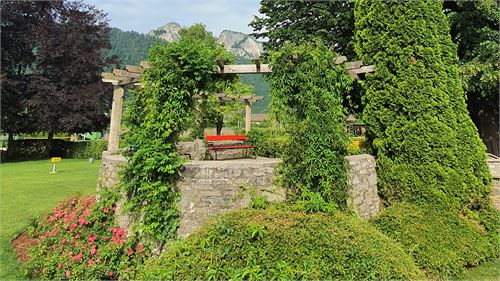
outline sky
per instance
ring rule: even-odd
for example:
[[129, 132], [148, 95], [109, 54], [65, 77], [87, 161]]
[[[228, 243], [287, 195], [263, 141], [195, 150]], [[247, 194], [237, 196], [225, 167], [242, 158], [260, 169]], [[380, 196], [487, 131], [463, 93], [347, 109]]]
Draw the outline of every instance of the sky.
[[189, 26], [195, 23], [202, 23], [206, 25], [208, 30], [217, 35], [222, 31], [226, 29], [250, 34], [253, 30], [248, 25], [255, 15], [259, 15], [258, 11], [260, 0], [85, 0], [82, 2], [93, 5], [108, 14], [108, 17], [110, 25], [126, 31], [132, 30], [143, 33], [146, 33], [163, 25], [169, 22], [176, 22], [185, 27]]

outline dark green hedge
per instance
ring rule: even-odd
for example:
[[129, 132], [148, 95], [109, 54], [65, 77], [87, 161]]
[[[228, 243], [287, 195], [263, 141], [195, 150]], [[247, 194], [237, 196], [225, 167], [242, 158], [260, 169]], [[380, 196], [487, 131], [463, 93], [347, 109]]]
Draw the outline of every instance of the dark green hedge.
[[376, 151], [379, 187], [384, 198], [389, 204], [396, 201], [427, 202], [439, 205], [447, 205], [466, 212], [490, 208], [491, 177], [486, 162], [485, 148], [467, 112], [465, 97], [458, 74], [456, 49], [451, 40], [447, 21], [442, 11], [442, 2], [433, 0], [413, 1], [360, 0], [356, 2], [355, 12], [356, 20], [356, 51], [365, 64], [375, 64], [376, 74], [367, 75], [364, 113], [364, 119], [373, 138], [373, 146]]
[[263, 127], [253, 127], [247, 134], [247, 141], [252, 144], [256, 146], [255, 151], [257, 155], [263, 157], [276, 158], [280, 158], [283, 154], [289, 144], [289, 139], [284, 129], [274, 126], [271, 125]]
[[107, 142], [103, 140], [82, 141], [76, 142], [70, 142], [62, 140], [53, 140], [52, 144], [46, 139], [36, 139], [32, 140], [17, 140], [13, 142], [12, 146], [8, 148], [10, 157], [6, 159], [3, 157], [7, 157], [7, 153], [2, 154], [2, 161], [9, 161], [32, 160], [47, 159], [50, 157], [59, 157], [68, 158], [85, 159], [89, 158], [100, 159], [102, 153], [107, 147]]
[[372, 226], [356, 218], [339, 213], [328, 215], [319, 213], [309, 214], [298, 212], [288, 212], [269, 209], [265, 210], [242, 210], [228, 214], [208, 225], [185, 240], [171, 244], [159, 259], [152, 259], [142, 270], [141, 279], [150, 280], [271, 280], [275, 279], [286, 280], [304, 279], [315, 280], [378, 280], [397, 279], [414, 280], [423, 278], [422, 273], [418, 270], [410, 256], [404, 253], [399, 244], [395, 243]]
[[[398, 203], [386, 209], [371, 221], [384, 233], [404, 246], [405, 250], [413, 256], [416, 263], [431, 279], [448, 279], [461, 273], [468, 267], [476, 266], [482, 262], [495, 259], [499, 255], [498, 234], [494, 231], [487, 232], [481, 225], [474, 221], [458, 215], [456, 211], [443, 209], [435, 206], [424, 205], [420, 206], [408, 203]], [[496, 220], [498, 226], [498, 216]]]

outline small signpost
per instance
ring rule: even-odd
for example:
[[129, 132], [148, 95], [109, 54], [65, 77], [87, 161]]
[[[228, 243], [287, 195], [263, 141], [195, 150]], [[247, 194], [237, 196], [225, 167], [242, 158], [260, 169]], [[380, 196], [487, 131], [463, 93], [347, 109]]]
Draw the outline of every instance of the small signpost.
[[51, 161], [52, 164], [53, 162], [53, 166], [52, 171], [49, 172], [49, 174], [53, 174], [57, 173], [56, 170], [56, 163], [61, 161], [61, 157], [52, 157], [50, 161]]

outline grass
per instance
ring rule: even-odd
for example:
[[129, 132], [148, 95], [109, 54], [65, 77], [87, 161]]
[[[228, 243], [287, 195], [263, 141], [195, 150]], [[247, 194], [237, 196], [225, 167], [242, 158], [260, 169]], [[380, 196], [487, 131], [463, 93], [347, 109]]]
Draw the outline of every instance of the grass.
[[0, 165], [0, 178], [1, 182], [0, 195], [0, 280], [25, 279], [22, 271], [10, 246], [10, 241], [14, 238], [28, 226], [32, 218], [37, 217], [54, 207], [58, 201], [76, 194], [93, 194], [95, 191], [100, 161], [89, 164], [87, 160], [63, 159], [57, 166], [57, 174], [48, 174], [53, 165], [47, 160], [6, 163]]
[[496, 281], [500, 280], [500, 259], [495, 260], [497, 261], [493, 261], [486, 263], [484, 263], [477, 267], [471, 269], [467, 271], [462, 275], [458, 277], [458, 280], [473, 280], [492, 281]]

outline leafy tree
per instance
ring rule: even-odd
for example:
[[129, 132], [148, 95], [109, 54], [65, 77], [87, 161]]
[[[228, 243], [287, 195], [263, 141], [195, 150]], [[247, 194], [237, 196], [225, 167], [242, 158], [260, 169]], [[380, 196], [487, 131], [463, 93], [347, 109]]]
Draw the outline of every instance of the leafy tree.
[[33, 69], [36, 57], [33, 51], [36, 46], [35, 36], [37, 27], [42, 24], [43, 20], [51, 15], [62, 3], [62, 1], [1, 1], [0, 17], [1, 33], [1, 73], [2, 77], [1, 88], [2, 95], [1, 106], [1, 131], [9, 134], [9, 146], [12, 147], [13, 133], [22, 133], [34, 131], [33, 120], [27, 109], [27, 103], [28, 97], [27, 90], [28, 80]]
[[325, 1], [303, 0], [296, 1], [280, 0], [261, 0], [259, 12], [264, 16], [260, 17], [255, 16], [250, 25], [254, 30], [254, 36], [257, 38], [268, 38], [268, 42], [263, 43], [267, 50], [278, 50], [288, 41], [296, 44], [303, 43], [310, 41], [317, 37], [321, 38], [326, 45], [333, 47], [336, 52], [346, 55], [351, 58], [354, 57], [354, 53], [352, 41], [354, 28], [353, 5], [352, 1], [348, 0], [331, 0]]
[[106, 58], [105, 54], [110, 47], [108, 39], [110, 29], [103, 13], [90, 6], [77, 2], [66, 2], [57, 10], [57, 14], [44, 20], [43, 24], [37, 27], [36, 32], [37, 47], [36, 52], [36, 67], [33, 71], [29, 86], [31, 94], [28, 104], [29, 109], [38, 120], [37, 126], [39, 130], [49, 132], [49, 139], [53, 132], [75, 132], [98, 131], [104, 129], [109, 121], [106, 115], [110, 107], [111, 101], [111, 88], [100, 81], [100, 74], [105, 66], [113, 62], [110, 58]]
[[22, 128], [15, 129], [14, 123], [25, 116], [32, 117], [31, 130], [49, 132], [49, 138], [56, 132], [80, 132], [101, 130], [107, 126], [108, 122], [106, 115], [110, 107], [111, 96], [109, 87], [100, 82], [100, 73], [104, 67], [112, 63], [112, 58], [106, 58], [105, 53], [110, 48], [108, 40], [109, 27], [106, 21], [104, 13], [80, 2], [60, 1], [2, 1], [2, 73], [6, 71], [7, 77], [23, 85], [11, 91], [13, 87], [7, 84], [8, 100], [17, 114], [11, 114], [7, 111], [1, 119], [11, 119], [6, 122], [11, 132], [22, 132]]
[[462, 78], [462, 84], [467, 93], [468, 109], [489, 151], [495, 154], [500, 155], [499, 124], [499, 101], [498, 93], [500, 77], [499, 65], [500, 51], [500, 33], [498, 26], [500, 19], [500, 5], [498, 1], [492, 0], [484, 0], [480, 1], [447, 1], [443, 3], [450, 22], [452, 39], [458, 45], [458, 54], [460, 61], [460, 70]]
[[341, 102], [341, 93], [350, 89], [352, 80], [342, 66], [334, 64], [337, 54], [319, 40], [296, 46], [287, 42], [279, 51], [271, 53], [271, 64], [273, 71], [271, 75], [271, 107], [284, 125], [286, 131], [289, 136], [289, 144], [283, 153], [283, 162], [279, 172], [282, 183], [296, 193], [298, 200], [333, 203], [345, 208], [347, 199], [347, 176], [345, 170], [345, 158], [348, 140], [344, 132], [344, 109]]
[[485, 215], [491, 207], [490, 193], [491, 189], [491, 177], [486, 162], [485, 149], [468, 114], [457, 66], [456, 46], [452, 43], [447, 21], [442, 10], [442, 3], [437, 1], [403, 1], [361, 0], [356, 3], [356, 50], [362, 61], [376, 66], [376, 73], [368, 76], [366, 83], [364, 118], [368, 125], [377, 155], [377, 166], [381, 193], [386, 202], [390, 204], [396, 201], [425, 202], [451, 207], [466, 214]]

